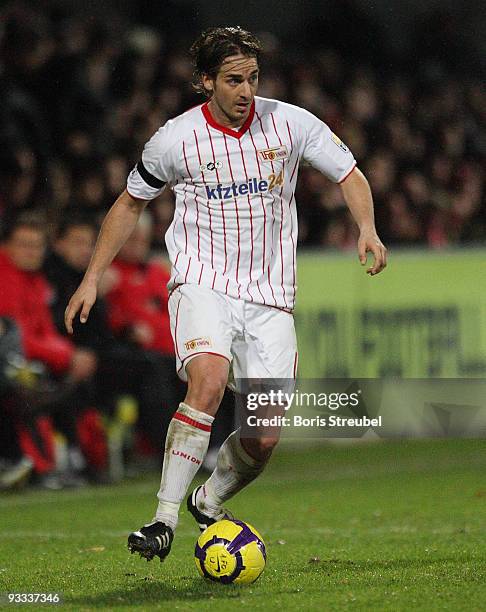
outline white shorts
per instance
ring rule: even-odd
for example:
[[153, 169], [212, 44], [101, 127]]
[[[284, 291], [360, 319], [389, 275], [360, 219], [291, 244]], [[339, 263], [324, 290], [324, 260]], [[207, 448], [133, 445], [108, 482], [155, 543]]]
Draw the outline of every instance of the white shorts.
[[210, 354], [219, 355], [227, 359], [231, 365], [230, 380], [247, 379], [295, 379], [297, 364], [297, 347], [293, 316], [289, 313], [279, 309], [234, 298], [217, 292], [206, 287], [192, 284], [183, 284], [174, 289], [168, 302], [172, 335], [175, 347], [178, 375], [183, 381], [187, 381], [186, 367], [190, 360], [200, 354]]

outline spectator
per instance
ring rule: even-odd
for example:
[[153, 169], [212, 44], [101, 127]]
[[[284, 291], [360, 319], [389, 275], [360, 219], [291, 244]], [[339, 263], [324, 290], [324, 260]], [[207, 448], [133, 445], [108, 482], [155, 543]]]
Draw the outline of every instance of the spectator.
[[23, 452], [17, 429], [16, 417], [11, 400], [16, 390], [15, 377], [15, 370], [24, 361], [21, 348], [20, 335], [14, 322], [6, 318], [0, 318], [0, 490], [8, 489], [21, 486], [30, 475], [33, 465], [32, 460]]
[[159, 449], [165, 438], [165, 431], [181, 392], [181, 384], [175, 374], [175, 359], [167, 306], [167, 284], [169, 276], [164, 266], [158, 262], [147, 262], [151, 242], [152, 224], [149, 213], [145, 213], [135, 231], [125, 245], [109, 270], [113, 275], [110, 289], [106, 295], [110, 328], [119, 342], [117, 352], [121, 367], [126, 361], [123, 378], [136, 384], [137, 395], [142, 397], [139, 426], [155, 448]]
[[[174, 374], [173, 352], [170, 328], [163, 321], [168, 320], [166, 291], [167, 273], [161, 266], [151, 265], [146, 269], [151, 270], [148, 297], [144, 292], [147, 288], [140, 280], [143, 268], [136, 263], [137, 283], [123, 286], [129, 269], [125, 267], [121, 273], [115, 266], [105, 274], [100, 295], [92, 309], [86, 325], [76, 321], [72, 339], [76, 346], [91, 349], [98, 357], [98, 370], [96, 376], [96, 403], [110, 414], [114, 412], [117, 399], [122, 395], [130, 394], [137, 400], [139, 412], [138, 429], [148, 440], [152, 447], [158, 449], [164, 440], [166, 426], [177, 404], [180, 385]], [[71, 296], [82, 279], [93, 250], [97, 231], [87, 216], [70, 214], [60, 223], [53, 245], [53, 249], [46, 260], [45, 271], [55, 291], [51, 307], [59, 333], [66, 334], [64, 323], [64, 311]], [[146, 300], [153, 301], [149, 316], [142, 316], [131, 325], [135, 300], [140, 303], [136, 308], [142, 307]], [[112, 332], [108, 320], [113, 317], [112, 309], [118, 324]], [[127, 251], [138, 241], [136, 235], [128, 242]], [[110, 288], [108, 306], [103, 298], [103, 292]], [[138, 253], [145, 259], [146, 251], [137, 246]]]
[[[56, 383], [59, 393], [52, 397], [49, 408], [53, 415], [56, 426], [66, 438], [68, 447], [71, 471], [80, 472], [85, 466], [86, 459], [94, 470], [105, 467], [107, 457], [102, 433], [96, 425], [96, 418], [90, 406], [90, 381], [96, 370], [96, 357], [93, 351], [83, 348], [77, 348], [56, 330], [49, 307], [52, 291], [41, 269], [46, 247], [46, 227], [38, 216], [32, 213], [24, 213], [7, 226], [0, 254], [0, 273], [3, 282], [0, 291], [0, 315], [9, 317], [15, 321], [21, 332], [23, 352], [27, 360], [39, 362], [44, 366], [47, 375]], [[74, 475], [69, 482], [81, 484], [82, 480]], [[52, 471], [51, 461], [45, 471]]]
[[[178, 29], [159, 31], [133, 20], [85, 19], [65, 13], [58, 2], [47, 0], [42, 11], [15, 0], [3, 11], [0, 38], [0, 85], [3, 95], [0, 111], [0, 133], [6, 144], [0, 166], [0, 215], [45, 203], [54, 219], [70, 203], [101, 216], [123, 187], [128, 169], [137, 159], [143, 143], [167, 119], [199, 101], [187, 85], [191, 69], [186, 50], [177, 44]], [[463, 45], [459, 38], [450, 41], [451, 33], [436, 32], [437, 39], [447, 39], [447, 45], [425, 45], [418, 64], [408, 57], [385, 67], [381, 51], [375, 62], [357, 46], [342, 48], [340, 40], [321, 35], [330, 25], [318, 20], [304, 44], [297, 39], [284, 45], [274, 34], [262, 33], [269, 50], [261, 80], [262, 95], [284, 99], [316, 113], [343, 137], [367, 171], [374, 190], [378, 230], [396, 244], [439, 248], [456, 244], [483, 243], [486, 237], [485, 162], [486, 149], [485, 122], [486, 92], [475, 72], [479, 64], [471, 48], [460, 60], [470, 70], [469, 77], [450, 50]], [[302, 168], [296, 198], [299, 205], [299, 244], [345, 249], [350, 238], [335, 209], [321, 205], [333, 187], [309, 168]], [[158, 230], [154, 246], [164, 250], [162, 235], [172, 215], [171, 193], [167, 189], [152, 205]], [[397, 207], [401, 210], [400, 229], [389, 226]], [[405, 217], [418, 215], [420, 232]], [[366, 50], [383, 48], [378, 39]], [[353, 10], [353, 29], [361, 17]]]
[[[76, 214], [69, 211], [58, 226], [52, 248], [48, 254], [44, 266], [45, 273], [54, 291], [50, 306], [53, 318], [58, 332], [67, 338], [64, 323], [64, 312], [70, 297], [77, 287], [87, 267], [95, 244], [97, 229], [95, 224], [87, 213]], [[76, 321], [75, 326], [75, 333], [72, 340], [77, 347], [82, 347], [97, 352], [108, 346], [114, 339], [108, 327], [105, 301], [99, 299], [93, 306], [90, 317], [85, 326]]]
[[149, 213], [144, 212], [134, 232], [120, 251], [112, 266], [116, 280], [107, 295], [111, 328], [115, 333], [129, 338], [140, 347], [156, 351], [164, 355], [173, 355], [174, 351], [170, 328], [167, 304], [168, 299], [167, 286], [170, 276], [167, 270], [159, 261], [147, 261], [152, 239], [152, 221]]
[[0, 290], [0, 314], [12, 317], [21, 328], [25, 354], [28, 359], [42, 361], [54, 374], [65, 374], [75, 382], [87, 379], [94, 373], [96, 366], [96, 359], [92, 351], [78, 350], [67, 339], [62, 337], [55, 329], [49, 309], [51, 290], [41, 270], [44, 258], [47, 240], [46, 227], [38, 217], [33, 215], [22, 215], [8, 226], [4, 233], [4, 240], [0, 253], [0, 271], [3, 281]]

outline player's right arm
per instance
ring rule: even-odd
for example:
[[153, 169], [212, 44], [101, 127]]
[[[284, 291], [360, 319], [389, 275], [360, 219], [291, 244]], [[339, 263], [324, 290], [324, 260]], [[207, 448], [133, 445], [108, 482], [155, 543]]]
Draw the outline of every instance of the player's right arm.
[[65, 325], [69, 334], [73, 334], [73, 320], [79, 311], [81, 323], [85, 323], [95, 301], [100, 280], [109, 265], [135, 228], [141, 213], [149, 201], [159, 196], [166, 184], [174, 178], [174, 165], [173, 148], [179, 142], [177, 126], [174, 121], [169, 121], [155, 133], [145, 146], [140, 160], [130, 173], [127, 182], [127, 189], [121, 194], [107, 214], [103, 222], [93, 255], [87, 270], [79, 287], [72, 297], [65, 311]]
[[141, 213], [149, 201], [133, 197], [125, 189], [108, 212], [103, 222], [92, 257], [81, 284], [71, 298], [65, 312], [65, 326], [69, 334], [73, 334], [73, 321], [79, 311], [81, 323], [85, 323], [96, 298], [99, 283], [104, 273], [135, 228]]

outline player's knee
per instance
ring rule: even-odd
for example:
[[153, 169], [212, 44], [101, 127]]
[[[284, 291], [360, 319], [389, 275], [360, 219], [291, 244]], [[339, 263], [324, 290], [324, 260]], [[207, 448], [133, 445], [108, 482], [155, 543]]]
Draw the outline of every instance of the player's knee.
[[278, 444], [279, 438], [274, 436], [267, 436], [258, 438], [246, 439], [244, 446], [250, 456], [256, 460], [261, 461], [266, 461], [271, 455], [276, 445]]
[[257, 446], [259, 450], [262, 454], [268, 455], [272, 453], [278, 442], [280, 438], [274, 437], [263, 437], [257, 441]]
[[218, 406], [222, 399], [227, 382], [220, 378], [221, 379], [211, 380], [209, 379], [200, 381], [190, 389], [189, 393], [198, 398], [198, 402], [204, 406]]
[[195, 359], [187, 366], [188, 382], [188, 393], [186, 399], [187, 403], [198, 409], [210, 412], [211, 413], [216, 411], [221, 401], [225, 391], [228, 375], [228, 367], [226, 362], [204, 359]]

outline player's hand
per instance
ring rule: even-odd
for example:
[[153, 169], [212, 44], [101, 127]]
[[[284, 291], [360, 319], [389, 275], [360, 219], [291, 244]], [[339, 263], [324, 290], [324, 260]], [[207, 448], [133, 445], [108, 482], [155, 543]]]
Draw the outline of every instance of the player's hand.
[[387, 250], [374, 230], [369, 230], [367, 231], [361, 231], [358, 243], [358, 254], [361, 265], [365, 265], [367, 261], [367, 253], [371, 252], [374, 258], [373, 265], [366, 270], [367, 273], [372, 276], [377, 274], [385, 268], [387, 264]]
[[64, 320], [66, 329], [69, 334], [73, 334], [73, 321], [78, 312], [80, 311], [80, 319], [81, 323], [85, 323], [87, 320], [91, 309], [96, 300], [97, 292], [96, 284], [85, 279], [84, 279], [76, 291], [71, 298], [65, 312]]

